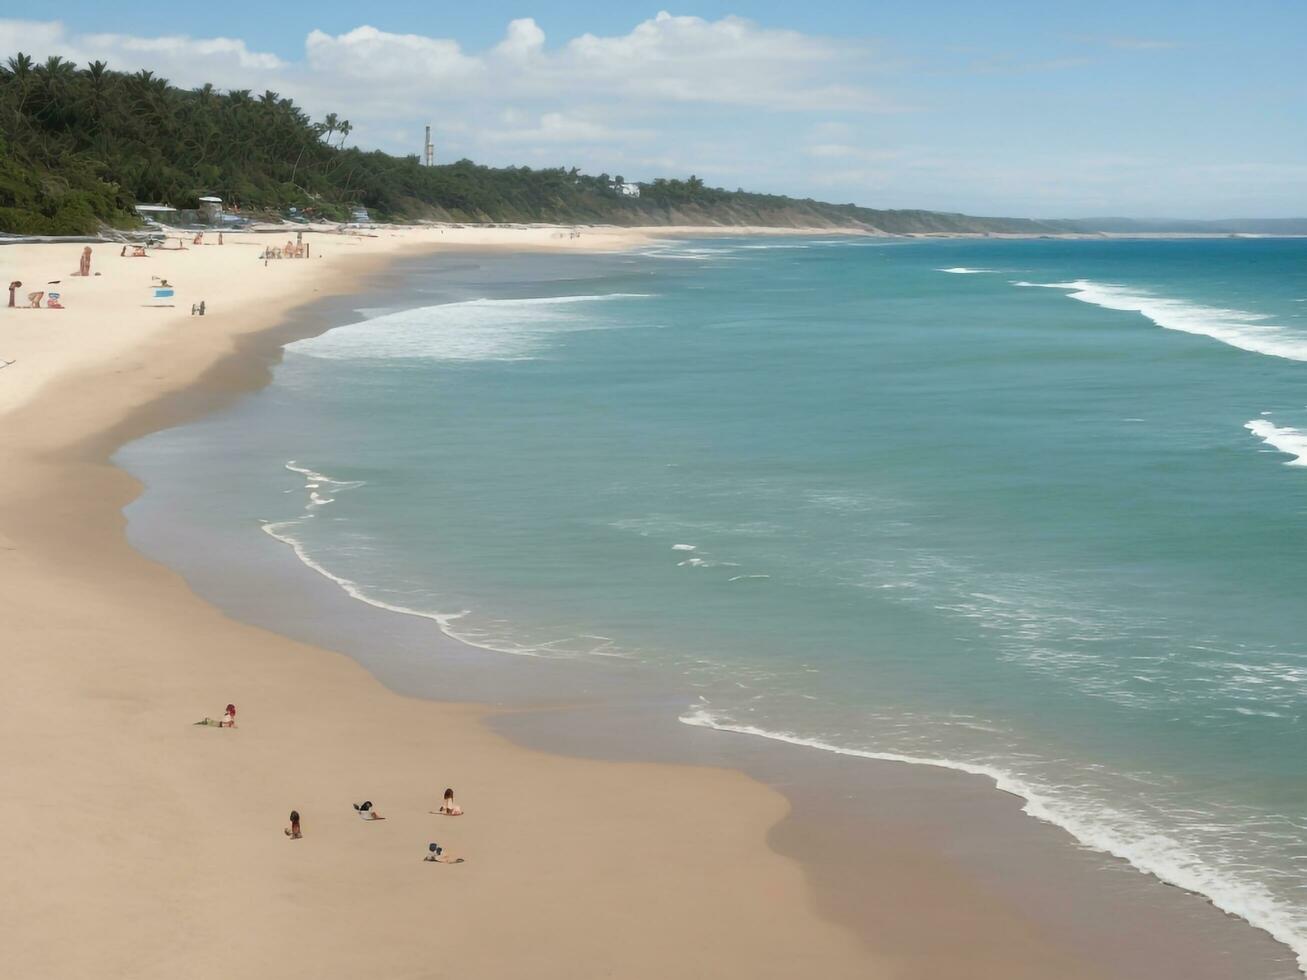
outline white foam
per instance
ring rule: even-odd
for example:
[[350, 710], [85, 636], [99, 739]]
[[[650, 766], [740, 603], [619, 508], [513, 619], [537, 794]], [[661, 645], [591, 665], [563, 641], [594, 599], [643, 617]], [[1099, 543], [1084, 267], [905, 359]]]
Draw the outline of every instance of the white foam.
[[454, 361], [530, 359], [561, 333], [597, 329], [614, 324], [587, 312], [585, 308], [613, 301], [645, 297], [649, 294], [617, 293], [613, 294], [511, 299], [480, 299], [400, 311], [338, 327], [323, 334], [287, 345], [286, 350], [319, 358], [340, 360], [413, 358]]
[[1100, 804], [1093, 809], [1065, 803], [1050, 792], [997, 766], [940, 758], [932, 758], [842, 747], [824, 740], [730, 722], [700, 704], [678, 718], [683, 724], [759, 737], [848, 756], [956, 770], [989, 779], [1000, 790], [1021, 798], [1025, 814], [1063, 828], [1085, 846], [1120, 857], [1138, 869], [1164, 881], [1206, 897], [1217, 907], [1264, 930], [1295, 952], [1301, 969], [1307, 972], [1307, 920], [1300, 911], [1275, 896], [1256, 880], [1240, 879], [1214, 866], [1166, 834], [1131, 815]]
[[697, 546], [690, 544], [674, 544], [671, 550], [676, 551], [692, 551], [696, 550]]
[[284, 464], [286, 470], [298, 473], [305, 476], [307, 481], [305, 485], [305, 489], [314, 489], [324, 484], [328, 484], [334, 487], [347, 488], [354, 488], [366, 485], [361, 481], [345, 481], [337, 480], [306, 467], [298, 465], [297, 460], [291, 460]]
[[445, 629], [451, 623], [467, 614], [470, 610], [464, 610], [458, 613], [450, 614], [421, 610], [386, 602], [370, 596], [354, 581], [334, 573], [313, 559], [299, 540], [285, 531], [299, 522], [293, 521], [266, 522], [261, 525], [262, 530], [275, 539], [289, 546], [304, 565], [338, 585], [351, 597], [377, 608], [392, 612], [432, 620]]
[[263, 531], [273, 538], [289, 546], [305, 566], [337, 585], [352, 598], [381, 610], [433, 621], [445, 635], [469, 646], [497, 653], [536, 657], [553, 657], [574, 655], [577, 651], [560, 649], [576, 639], [601, 641], [580, 652], [587, 655], [626, 658], [627, 654], [611, 649], [611, 641], [601, 637], [580, 637], [530, 645], [509, 642], [499, 637], [491, 638], [474, 629], [458, 629], [455, 624], [471, 613], [467, 608], [454, 614], [425, 610], [386, 601], [371, 595], [355, 581], [335, 573], [314, 559], [301, 541], [287, 531], [300, 522], [292, 520], [280, 522], [266, 522], [261, 525]]
[[998, 271], [990, 269], [962, 267], [950, 267], [936, 270], [942, 272], [954, 274], [973, 274], [992, 273]]
[[756, 580], [769, 579], [771, 575], [763, 574], [747, 574], [734, 576], [728, 579], [728, 582], [733, 582], [745, 580]]
[[740, 257], [733, 254], [738, 250], [731, 247], [700, 247], [692, 246], [687, 243], [670, 241], [646, 247], [639, 253], [647, 257], [682, 260], [728, 259], [733, 260]]
[[1267, 444], [1280, 452], [1295, 457], [1287, 461], [1284, 465], [1307, 466], [1307, 432], [1291, 427], [1278, 427], [1267, 419], [1256, 419], [1246, 423], [1244, 427]]
[[1208, 306], [1156, 295], [1141, 289], [1085, 280], [1049, 283], [1013, 282], [1018, 286], [1066, 290], [1070, 298], [1109, 309], [1139, 313], [1162, 328], [1208, 337], [1246, 351], [1298, 361], [1307, 361], [1307, 336], [1266, 322], [1270, 317], [1246, 311]]

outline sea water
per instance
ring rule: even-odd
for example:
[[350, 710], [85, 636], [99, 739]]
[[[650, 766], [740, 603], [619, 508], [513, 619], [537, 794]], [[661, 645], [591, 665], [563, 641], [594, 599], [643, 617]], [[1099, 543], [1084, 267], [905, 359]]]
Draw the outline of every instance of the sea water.
[[455, 291], [437, 289], [452, 260], [436, 256], [412, 268], [413, 293], [357, 312], [351, 323], [290, 346], [270, 389], [180, 435], [157, 434], [138, 458], [148, 482], [149, 459], [224, 458], [226, 478], [200, 487], [207, 519], [285, 549], [356, 597], [504, 655], [638, 661], [677, 679], [681, 720], [837, 752], [943, 765], [986, 774], [1082, 841], [1201, 894], [1307, 953], [1307, 241], [1292, 240], [966, 241], [787, 238], [668, 242], [628, 256], [538, 258], [551, 272], [533, 278], [531, 259]]

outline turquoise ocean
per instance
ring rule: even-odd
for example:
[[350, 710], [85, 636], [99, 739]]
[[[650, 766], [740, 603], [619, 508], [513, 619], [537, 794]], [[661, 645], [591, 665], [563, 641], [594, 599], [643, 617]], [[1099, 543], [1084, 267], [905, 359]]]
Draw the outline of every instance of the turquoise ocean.
[[203, 460], [225, 445], [224, 478], [198, 481], [206, 521], [294, 554], [359, 600], [419, 618], [503, 661], [507, 655], [644, 663], [684, 691], [679, 720], [847, 754], [930, 763], [986, 774], [1084, 843], [1210, 898], [1307, 955], [1307, 240], [918, 241], [820, 238], [671, 240], [625, 256], [520, 258], [518, 272], [453, 295], [436, 287], [452, 259], [433, 256], [411, 266], [412, 288], [354, 313], [350, 323], [290, 346], [271, 386], [228, 410], [124, 452], [131, 469]]

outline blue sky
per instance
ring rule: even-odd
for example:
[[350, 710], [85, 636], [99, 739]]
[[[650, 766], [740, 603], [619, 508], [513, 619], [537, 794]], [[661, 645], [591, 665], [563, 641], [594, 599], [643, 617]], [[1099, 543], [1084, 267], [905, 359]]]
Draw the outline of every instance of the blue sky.
[[1025, 216], [1273, 217], [1307, 215], [1307, 57], [1307, 2], [1117, 2], [1086, 4], [1003, 2], [689, 2], [675, 6], [516, 0], [461, 3], [226, 2], [219, 4], [9, 0], [0, 23], [0, 53], [60, 54], [81, 61], [100, 56], [118, 68], [148, 67], [179, 84], [277, 90], [319, 115], [333, 110], [352, 120], [356, 144], [399, 152], [418, 150], [424, 123], [434, 124], [439, 158], [468, 157], [491, 164], [573, 165], [636, 179], [697, 173], [711, 183], [883, 207], [913, 207]]

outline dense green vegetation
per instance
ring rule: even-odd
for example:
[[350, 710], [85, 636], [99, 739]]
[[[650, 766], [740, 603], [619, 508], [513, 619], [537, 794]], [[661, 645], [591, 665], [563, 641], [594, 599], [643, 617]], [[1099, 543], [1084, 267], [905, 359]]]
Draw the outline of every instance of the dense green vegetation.
[[98, 62], [80, 68], [58, 56], [39, 62], [19, 53], [0, 66], [0, 231], [30, 234], [93, 233], [100, 225], [133, 225], [136, 202], [161, 202], [180, 208], [196, 208], [200, 195], [215, 194], [249, 214], [281, 214], [292, 206], [317, 217], [344, 219], [357, 204], [384, 219], [433, 218], [461, 221], [598, 222], [625, 224], [748, 224], [782, 226], [860, 226], [890, 232], [972, 231], [1047, 232], [1059, 230], [1051, 224], [918, 211], [887, 211], [710, 188], [697, 178], [642, 183], [639, 199], [621, 194], [621, 178], [585, 175], [574, 169], [487, 168], [467, 161], [423, 168], [416, 156], [402, 157], [345, 146], [351, 124], [332, 115], [315, 122], [289, 100], [273, 92], [218, 91], [210, 85], [191, 90], [177, 88], [148, 71], [122, 74]]

